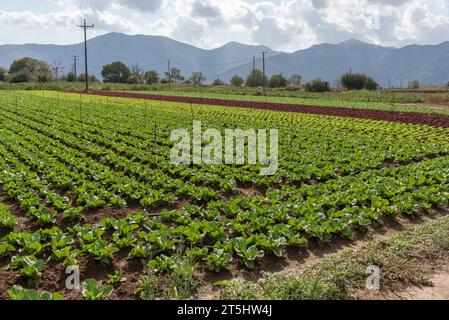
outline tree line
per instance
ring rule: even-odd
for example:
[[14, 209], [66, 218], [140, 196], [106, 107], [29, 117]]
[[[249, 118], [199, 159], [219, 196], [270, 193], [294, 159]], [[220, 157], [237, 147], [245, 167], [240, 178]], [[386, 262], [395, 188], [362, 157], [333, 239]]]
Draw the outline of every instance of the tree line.
[[[59, 76], [60, 66], [55, 63], [55, 67], [51, 67], [48, 63], [28, 57], [24, 57], [24, 58], [13, 61], [8, 71], [0, 66], [0, 82], [20, 83], [31, 82], [37, 82], [44, 83], [58, 80], [63, 81], [74, 82], [78, 81], [83, 83], [85, 80], [85, 74], [83, 73], [76, 77], [74, 73], [70, 72], [66, 75]], [[93, 75], [88, 78], [92, 82], [96, 82], [99, 80]]]
[[[165, 72], [162, 76], [155, 70], [143, 71], [138, 65], [128, 66], [120, 61], [116, 61], [103, 66], [101, 74], [105, 83], [140, 84], [147, 84], [151, 85], [155, 84], [178, 83], [189, 84], [201, 86], [207, 80], [202, 72], [193, 72], [190, 77], [183, 76], [181, 70], [177, 68], [173, 68], [169, 71]], [[59, 77], [58, 72], [58, 68], [52, 68], [48, 63], [28, 57], [13, 61], [8, 71], [0, 67], [0, 81], [13, 83], [24, 82], [48, 82], [56, 80], [71, 82], [85, 82], [85, 74], [76, 75], [73, 71]], [[326, 92], [332, 90], [329, 83], [320, 79], [316, 79], [306, 83], [302, 83], [302, 76], [298, 74], [293, 75], [287, 79], [283, 74], [275, 74], [270, 77], [265, 76], [261, 70], [256, 69], [250, 72], [245, 79], [237, 75], [233, 76], [230, 81], [230, 85], [237, 87], [250, 87], [254, 88], [266, 86], [272, 88], [303, 88], [309, 92]], [[342, 75], [339, 81], [340, 86], [348, 90], [377, 90], [380, 86], [373, 78], [365, 74], [359, 73], [347, 73]], [[419, 89], [419, 81], [411, 81], [409, 85], [409, 89]], [[215, 79], [212, 83], [213, 86], [221, 86], [226, 84], [220, 79]], [[89, 77], [89, 81], [94, 82], [99, 80], [93, 75]]]
[[[119, 83], [142, 84], [147, 84], [168, 83], [169, 81], [173, 83], [180, 83], [198, 85], [203, 85], [207, 79], [202, 72], [193, 72], [189, 78], [182, 75], [181, 70], [174, 68], [164, 73], [162, 78], [156, 70], [151, 70], [144, 72], [139, 69], [137, 65], [129, 67], [122, 62], [116, 61], [103, 67], [102, 72], [103, 81], [106, 83]], [[275, 74], [269, 78], [263, 75], [262, 71], [256, 70], [250, 73], [245, 80], [241, 77], [236, 75], [230, 80], [230, 84], [237, 87], [241, 87], [245, 85], [247, 87], [261, 87], [265, 85], [269, 87], [276, 88], [291, 86], [301, 86], [301, 75], [293, 75], [288, 79], [281, 74]], [[215, 79], [211, 84], [217, 86], [226, 84], [220, 79]]]

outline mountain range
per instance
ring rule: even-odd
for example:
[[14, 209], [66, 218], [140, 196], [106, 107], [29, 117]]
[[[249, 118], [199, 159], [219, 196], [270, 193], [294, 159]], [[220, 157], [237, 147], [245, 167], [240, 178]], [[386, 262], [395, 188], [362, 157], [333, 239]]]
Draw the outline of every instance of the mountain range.
[[[253, 56], [257, 56], [255, 68], [262, 69], [262, 52], [266, 52], [266, 69], [267, 75], [282, 73], [287, 76], [298, 73], [302, 75], [305, 82], [319, 77], [334, 84], [342, 73], [351, 71], [370, 74], [383, 86], [390, 85], [394, 87], [405, 86], [410, 80], [417, 80], [426, 85], [444, 85], [449, 79], [449, 41], [436, 45], [412, 45], [401, 48], [384, 47], [352, 39], [339, 44], [321, 44], [291, 53], [279, 52], [264, 46], [247, 45], [233, 42], [212, 50], [206, 50], [165, 37], [141, 35], [128, 35], [117, 33], [111, 33], [88, 40], [89, 56], [89, 72], [100, 78], [103, 65], [119, 60], [128, 65], [138, 64], [141, 70], [155, 70], [162, 74], [168, 69], [168, 59], [172, 67], [180, 69], [185, 77], [193, 72], [202, 71], [209, 83], [217, 78], [227, 81], [234, 75], [246, 77], [253, 67]], [[51, 65], [60, 63], [64, 73], [71, 71], [73, 66], [72, 56], [78, 55], [78, 74], [84, 71], [84, 43], [69, 45], [48, 45], [42, 44], [0, 45], [0, 66], [7, 68], [14, 60], [27, 56], [47, 62]]]

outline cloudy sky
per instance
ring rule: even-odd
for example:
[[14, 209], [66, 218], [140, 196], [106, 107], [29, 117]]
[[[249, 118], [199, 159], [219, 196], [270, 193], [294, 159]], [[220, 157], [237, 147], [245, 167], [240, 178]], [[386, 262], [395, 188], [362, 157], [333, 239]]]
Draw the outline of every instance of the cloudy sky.
[[82, 18], [86, 17], [89, 23], [94, 23], [96, 28], [90, 32], [90, 36], [100, 35], [112, 31], [133, 34], [163, 35], [204, 48], [215, 48], [233, 40], [250, 44], [264, 44], [274, 49], [292, 52], [323, 42], [336, 43], [353, 38], [377, 44], [400, 47], [409, 44], [434, 44], [449, 40], [449, 0], [274, 0], [270, 1], [250, 0], [0, 0], [0, 20], [2, 24], [0, 31], [0, 44], [21, 43], [48, 43], [63, 44], [76, 43], [82, 41], [82, 32], [76, 27]]

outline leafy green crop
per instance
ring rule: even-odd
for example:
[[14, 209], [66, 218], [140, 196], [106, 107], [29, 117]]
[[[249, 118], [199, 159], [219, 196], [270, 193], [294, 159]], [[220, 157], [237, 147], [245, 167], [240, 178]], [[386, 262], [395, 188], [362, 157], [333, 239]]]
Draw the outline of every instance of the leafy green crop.
[[13, 269], [20, 269], [20, 275], [26, 278], [33, 279], [40, 277], [41, 273], [45, 266], [44, 261], [40, 260], [33, 256], [16, 256], [11, 259], [10, 268]]
[[259, 250], [256, 245], [252, 245], [254, 239], [252, 238], [236, 238], [232, 241], [235, 252], [242, 258], [243, 258], [243, 262], [247, 268], [252, 269], [255, 267], [254, 262], [259, 259], [263, 258], [264, 254], [264, 250]]
[[0, 203], [0, 228], [11, 228], [15, 227], [17, 223], [14, 215], [13, 215], [8, 211], [7, 207]]
[[227, 252], [223, 249], [214, 249], [214, 251], [205, 258], [205, 262], [206, 260], [210, 265], [210, 269], [216, 271], [214, 272], [219, 272], [223, 269], [227, 267], [232, 262], [233, 258], [233, 256], [231, 252]]
[[47, 300], [45, 301], [54, 300], [64, 300], [63, 296], [59, 293], [41, 292], [34, 290], [27, 290], [20, 286], [16, 285], [9, 290], [8, 289], [8, 294], [12, 301], [13, 300]]
[[124, 278], [124, 274], [122, 270], [117, 270], [113, 273], [115, 274], [108, 275], [108, 277], [110, 281], [111, 284], [118, 284], [118, 283], [126, 281], [126, 278]]
[[107, 285], [103, 286], [99, 285], [94, 279], [89, 279], [85, 281], [84, 281], [82, 285], [82, 293], [85, 299], [88, 300], [102, 300], [107, 297], [113, 293], [114, 289], [111, 285]]
[[[117, 257], [137, 260], [172, 285], [166, 296], [188, 298], [194, 281], [193, 271], [199, 263], [217, 272], [239, 265], [255, 270], [263, 258], [274, 255], [282, 259], [288, 247], [303, 248], [315, 240], [322, 244], [336, 236], [350, 238], [356, 229], [364, 230], [381, 222], [384, 217], [414, 216], [449, 205], [449, 129], [397, 123], [258, 110], [147, 101], [112, 99], [65, 94], [45, 93], [45, 99], [35, 93], [21, 93], [0, 91], [0, 189], [10, 207], [0, 204], [0, 258], [5, 259], [25, 278], [38, 278], [48, 262], [69, 266], [82, 265], [86, 258], [118, 270]], [[260, 165], [175, 165], [170, 161], [171, 131], [181, 128], [192, 131], [192, 118], [202, 122], [204, 128], [215, 128], [221, 132], [231, 128], [253, 129], [274, 128], [279, 130], [279, 169], [274, 176], [260, 177]], [[111, 290], [88, 281], [84, 292], [91, 298], [105, 298]], [[145, 296], [153, 297], [155, 281], [149, 277]], [[118, 284], [123, 275], [118, 272], [110, 277], [111, 283]], [[380, 107], [387, 107], [391, 102], [369, 95], [370, 100], [382, 101]], [[351, 98], [361, 104], [367, 93]], [[350, 103], [346, 100], [334, 103], [336, 107]], [[329, 95], [326, 102], [335, 98]]]
[[120, 250], [119, 249], [111, 244], [104, 240], [96, 240], [96, 241], [90, 244], [88, 244], [82, 245], [82, 250], [89, 253], [93, 255], [95, 259], [99, 261], [103, 264], [106, 265], [110, 264], [110, 259], [114, 253], [118, 252]]
[[15, 247], [7, 243], [0, 243], [0, 258], [3, 258], [10, 255], [10, 254], [16, 250]]

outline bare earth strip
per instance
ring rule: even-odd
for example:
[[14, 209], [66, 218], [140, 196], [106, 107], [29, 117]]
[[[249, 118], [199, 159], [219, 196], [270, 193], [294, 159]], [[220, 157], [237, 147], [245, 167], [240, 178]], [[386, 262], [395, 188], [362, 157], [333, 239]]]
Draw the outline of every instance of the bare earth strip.
[[130, 98], [185, 103], [208, 105], [214, 105], [236, 107], [262, 109], [322, 115], [357, 118], [406, 123], [414, 124], [429, 125], [439, 127], [449, 127], [449, 116], [445, 115], [420, 113], [414, 112], [402, 112], [367, 109], [357, 109], [333, 107], [327, 107], [304, 105], [300, 105], [276, 103], [270, 103], [247, 101], [217, 99], [205, 98], [157, 95], [123, 92], [92, 92], [88, 94], [101, 96]]
[[[353, 298], [362, 299], [387, 300], [449, 300], [449, 267], [447, 267], [447, 261], [443, 260], [431, 269], [428, 271], [431, 275], [428, 280], [428, 284], [418, 285], [412, 285], [408, 287], [394, 290], [366, 291], [359, 291]], [[424, 269], [428, 268], [430, 266], [426, 265]]]
[[[444, 272], [436, 275], [431, 279], [433, 286], [431, 287], [426, 287], [422, 288], [418, 287], [412, 287], [407, 291], [396, 294], [395, 298], [410, 300], [449, 300], [449, 272]], [[387, 300], [389, 297], [387, 295]]]

